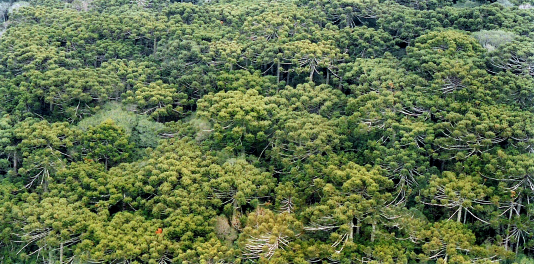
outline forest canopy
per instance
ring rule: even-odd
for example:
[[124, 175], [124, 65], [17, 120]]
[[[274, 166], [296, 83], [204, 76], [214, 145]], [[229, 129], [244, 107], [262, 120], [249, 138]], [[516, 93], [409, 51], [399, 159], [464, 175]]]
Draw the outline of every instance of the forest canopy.
[[534, 1], [524, 0], [165, 0], [1, 0], [0, 5], [0, 263], [300, 263], [534, 263]]

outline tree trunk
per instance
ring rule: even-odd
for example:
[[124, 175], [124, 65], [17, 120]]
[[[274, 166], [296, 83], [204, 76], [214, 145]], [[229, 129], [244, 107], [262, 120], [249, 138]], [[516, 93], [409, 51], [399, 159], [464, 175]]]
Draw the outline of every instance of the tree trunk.
[[356, 235], [357, 233], [358, 237], [360, 235], [360, 231], [361, 223], [359, 218], [357, 218]]
[[376, 224], [376, 223], [375, 219], [374, 221], [373, 219], [372, 228], [372, 229], [370, 241], [373, 242], [375, 241]]
[[278, 61], [277, 66], [277, 82], [279, 85], [280, 81], [280, 61]]
[[467, 223], [466, 222], [467, 211], [464, 215], [463, 213], [463, 224]]
[[289, 85], [290, 81], [290, 71], [288, 70], [287, 74], [287, 78], [286, 85]]
[[13, 155], [13, 166], [15, 174], [19, 173], [18, 172], [17, 169], [18, 171], [17, 165], [18, 167], [17, 160], [17, 152], [15, 151]]
[[63, 248], [63, 243], [61, 243], [60, 246], [60, 255], [59, 264], [63, 264], [63, 251], [64, 253]]
[[462, 205], [460, 205], [460, 207], [458, 211], [457, 220], [458, 223], [461, 223], [462, 207]]
[[326, 84], [329, 84], [330, 74], [330, 72], [327, 68], [327, 73]]
[[53, 253], [51, 249], [48, 253], [48, 263], [54, 263], [53, 260]]
[[157, 48], [157, 39], [158, 38], [154, 37], [153, 52], [154, 59], [157, 59], [157, 54], [156, 56]]
[[46, 193], [48, 192], [48, 181], [49, 173], [47, 169], [44, 169], [43, 176], [43, 192]]
[[354, 242], [354, 226], [355, 228], [353, 221], [355, 220], [351, 219], [351, 221], [349, 223], [349, 238], [350, 242]]
[[512, 217], [513, 209], [511, 209], [515, 206], [512, 203], [512, 208], [510, 209], [507, 228], [506, 234], [505, 245], [505, 250], [508, 250], [509, 246], [509, 236], [511, 224], [510, 223]]
[[518, 199], [517, 208], [516, 213], [517, 211], [517, 215], [520, 215], [521, 206], [522, 202], [522, 197], [521, 195]]

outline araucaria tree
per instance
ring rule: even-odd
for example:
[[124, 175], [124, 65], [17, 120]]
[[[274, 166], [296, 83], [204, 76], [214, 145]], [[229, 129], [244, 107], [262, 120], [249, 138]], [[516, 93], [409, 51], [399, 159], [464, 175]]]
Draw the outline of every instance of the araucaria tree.
[[0, 263], [152, 263], [300, 263], [531, 263], [534, 259], [534, 33], [533, 0], [246, 0], [13, 0], [0, 2]]

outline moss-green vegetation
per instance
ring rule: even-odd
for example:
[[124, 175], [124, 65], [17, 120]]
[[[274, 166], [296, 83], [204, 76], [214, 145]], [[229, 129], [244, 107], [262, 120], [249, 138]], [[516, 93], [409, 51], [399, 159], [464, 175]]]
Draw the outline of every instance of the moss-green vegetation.
[[0, 1], [0, 263], [474, 263], [532, 263], [534, 249], [534, 10], [532, 1], [344, 0], [190, 0], [32, 0], [26, 1]]

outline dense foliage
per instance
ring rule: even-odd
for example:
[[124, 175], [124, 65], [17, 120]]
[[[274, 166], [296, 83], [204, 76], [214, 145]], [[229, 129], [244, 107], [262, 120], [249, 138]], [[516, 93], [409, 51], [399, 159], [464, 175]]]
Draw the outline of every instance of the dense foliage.
[[475, 1], [455, 0], [191, 0], [31, 0], [27, 1], [0, 1], [0, 231], [0, 263], [436, 263], [532, 263], [534, 254], [534, 3], [523, 0]]

